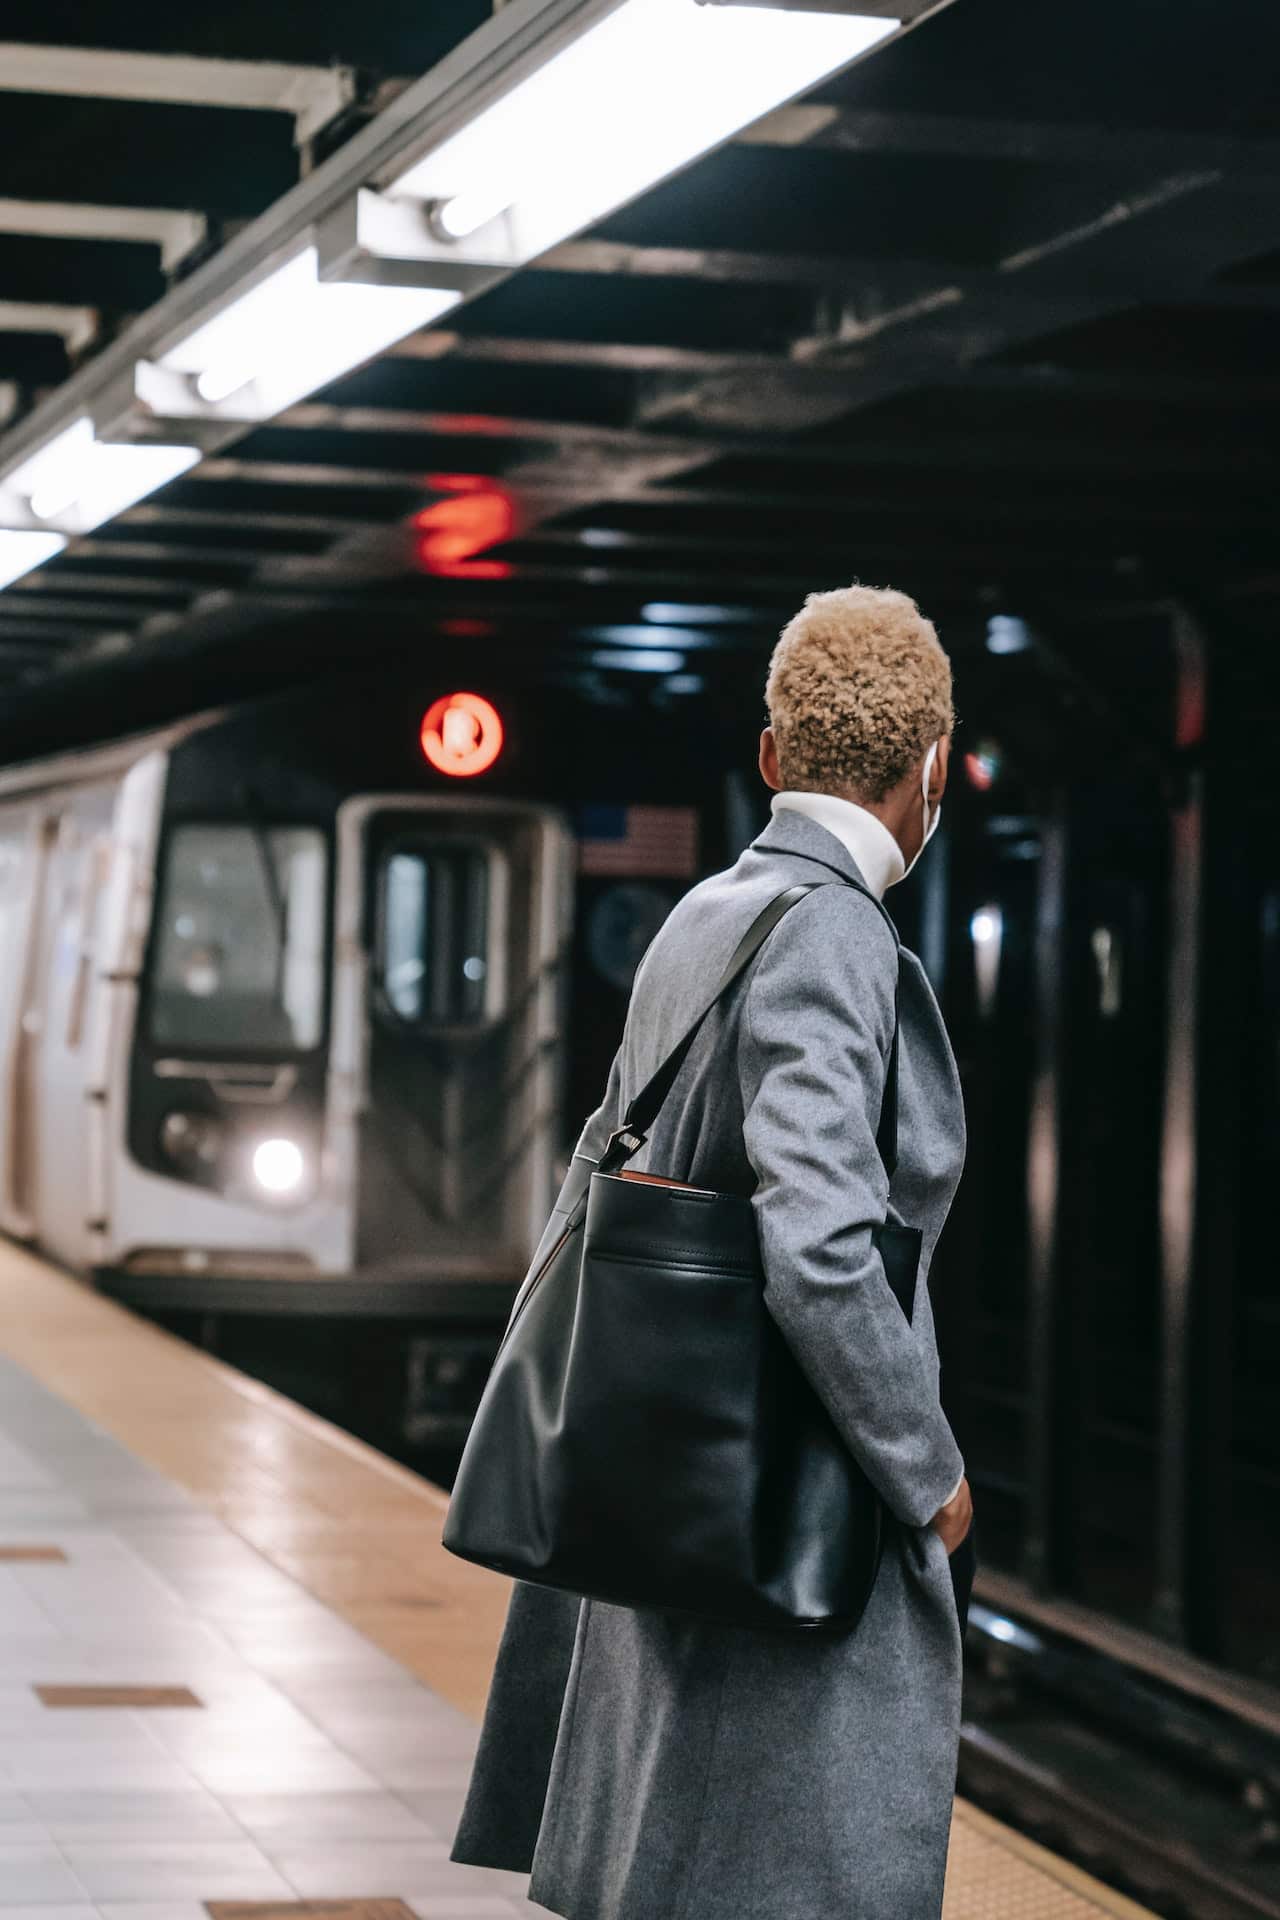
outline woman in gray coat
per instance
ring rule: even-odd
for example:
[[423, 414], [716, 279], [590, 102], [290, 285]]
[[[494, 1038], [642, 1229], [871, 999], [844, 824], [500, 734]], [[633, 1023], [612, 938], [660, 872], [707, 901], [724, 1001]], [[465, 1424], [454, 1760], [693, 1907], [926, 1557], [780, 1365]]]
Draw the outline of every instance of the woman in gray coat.
[[[589, 1601], [519, 1582], [513, 1593], [453, 1859], [531, 1872], [530, 1899], [571, 1920], [929, 1920], [940, 1914], [959, 1739], [962, 1611], [972, 1568], [971, 1500], [957, 1443], [941, 1407], [928, 1267], [962, 1170], [965, 1122], [955, 1063], [936, 1001], [917, 957], [899, 946], [876, 900], [910, 869], [938, 820], [953, 724], [950, 667], [931, 625], [904, 594], [858, 587], [811, 596], [783, 633], [771, 661], [760, 767], [773, 794], [771, 823], [732, 867], [696, 885], [676, 907], [642, 960], [604, 1102], [585, 1127], [576, 1152], [595, 1159], [633, 1096], [709, 998], [728, 955], [767, 900], [801, 881], [853, 881], [821, 886], [786, 915], [703, 1028], [635, 1166], [754, 1198], [769, 1309], [892, 1517], [868, 1609], [852, 1632], [831, 1636], [733, 1627]], [[871, 1233], [886, 1217], [922, 1229], [923, 1247], [910, 1322], [889, 1288]], [[875, 1148], [898, 986], [900, 1148], [891, 1181]]]

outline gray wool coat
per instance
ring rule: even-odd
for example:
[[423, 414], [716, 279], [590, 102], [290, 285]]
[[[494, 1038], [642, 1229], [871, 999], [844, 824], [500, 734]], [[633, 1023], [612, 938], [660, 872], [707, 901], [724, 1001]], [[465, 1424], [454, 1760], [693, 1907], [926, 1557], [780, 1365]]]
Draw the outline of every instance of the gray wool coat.
[[[514, 1589], [453, 1859], [531, 1872], [530, 1899], [572, 1920], [933, 1920], [941, 1909], [959, 1739], [962, 1639], [945, 1544], [928, 1525], [964, 1466], [943, 1409], [927, 1272], [964, 1160], [964, 1114], [955, 1063], [936, 1001], [917, 957], [901, 949], [899, 1161], [890, 1186], [874, 1144], [891, 1037], [899, 951], [873, 900], [831, 883], [793, 907], [703, 1029], [644, 1148], [631, 1165], [754, 1196], [766, 1278], [765, 1302], [895, 1519], [869, 1605], [854, 1631], [836, 1636], [737, 1628], [589, 1601], [519, 1582]], [[627, 1104], [708, 999], [732, 948], [768, 898], [800, 881], [863, 878], [843, 844], [811, 818], [781, 809], [732, 868], [698, 883], [675, 908], [642, 960], [604, 1102], [587, 1124], [576, 1151], [596, 1158]], [[892, 1296], [870, 1234], [885, 1215], [924, 1230], [912, 1322]]]

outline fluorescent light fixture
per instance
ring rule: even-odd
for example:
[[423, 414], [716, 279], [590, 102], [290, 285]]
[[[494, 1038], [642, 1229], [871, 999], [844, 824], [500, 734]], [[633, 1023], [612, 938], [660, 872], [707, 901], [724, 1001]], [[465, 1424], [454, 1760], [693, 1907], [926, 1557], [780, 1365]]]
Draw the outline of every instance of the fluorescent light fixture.
[[698, 629], [668, 628], [658, 629], [644, 625], [629, 623], [617, 623], [600, 626], [589, 630], [590, 637], [610, 645], [622, 645], [643, 652], [679, 647], [700, 648], [708, 644], [708, 634]]
[[491, 192], [461, 193], [437, 203], [432, 209], [432, 224], [446, 241], [455, 241], [468, 237], [505, 211], [509, 201], [505, 188], [499, 187]]
[[92, 453], [95, 441], [93, 426], [88, 416], [81, 416], [25, 460], [7, 476], [4, 483], [6, 490], [27, 496], [32, 514], [41, 519], [52, 518], [66, 509], [76, 499], [87, 461]]
[[164, 443], [99, 441], [88, 417], [83, 415], [31, 454], [0, 481], [0, 492], [23, 500], [34, 518], [58, 521], [64, 533], [81, 534], [94, 529], [190, 468], [201, 457], [198, 448]]
[[320, 280], [317, 248], [310, 244], [159, 357], [160, 367], [192, 377], [198, 399], [233, 416], [265, 419], [375, 356], [399, 339], [438, 318], [463, 297], [453, 289]]
[[629, 650], [604, 649], [593, 651], [590, 656], [591, 664], [598, 668], [609, 670], [632, 671], [666, 674], [678, 673], [685, 665], [684, 655], [680, 652], [638, 648]]
[[51, 532], [0, 529], [0, 589], [7, 586], [64, 549], [67, 543], [62, 535]]
[[89, 532], [133, 505], [192, 467], [201, 458], [200, 449], [185, 445], [136, 442], [95, 442], [81, 483], [66, 514], [76, 533]]
[[759, 613], [751, 608], [699, 603], [675, 603], [654, 601], [644, 604], [640, 609], [642, 619], [653, 624], [681, 626], [692, 626], [749, 623], [759, 624]]
[[459, 242], [459, 252], [485, 256], [480, 236], [501, 216], [490, 243], [504, 259], [526, 260], [591, 224], [796, 95], [803, 93], [898, 29], [898, 19], [745, 5], [700, 5], [697, 0], [622, 0], [407, 170], [389, 189], [391, 195], [426, 201], [437, 236]]

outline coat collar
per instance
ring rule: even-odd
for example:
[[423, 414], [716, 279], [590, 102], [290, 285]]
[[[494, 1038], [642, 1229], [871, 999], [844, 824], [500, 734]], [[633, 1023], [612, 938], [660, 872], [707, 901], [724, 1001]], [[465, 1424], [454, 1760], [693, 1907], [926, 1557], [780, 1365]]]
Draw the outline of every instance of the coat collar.
[[756, 850], [766, 853], [781, 852], [802, 858], [852, 879], [869, 892], [866, 879], [844, 843], [809, 816], [789, 809], [779, 809], [751, 844]]

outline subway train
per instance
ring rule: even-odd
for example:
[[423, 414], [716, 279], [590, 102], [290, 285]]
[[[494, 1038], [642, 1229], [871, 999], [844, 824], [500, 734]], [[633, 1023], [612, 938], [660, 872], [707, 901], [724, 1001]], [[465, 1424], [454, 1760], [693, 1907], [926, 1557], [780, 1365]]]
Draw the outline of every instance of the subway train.
[[[687, 723], [677, 691], [621, 694], [627, 725], [572, 688], [376, 684], [356, 678], [0, 773], [0, 1076], [0, 1224], [135, 1305], [205, 1312], [399, 1317], [500, 1325], [540, 1231], [568, 1142], [606, 1069], [634, 963], [675, 898], [722, 849], [723, 790], [700, 726], [700, 751], [671, 752]], [[563, 1035], [581, 1034], [569, 1066]]]

